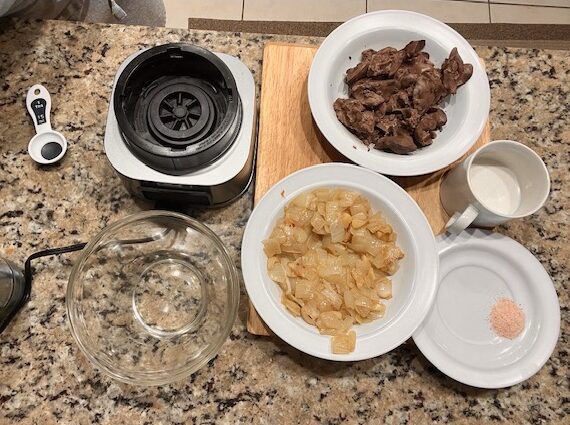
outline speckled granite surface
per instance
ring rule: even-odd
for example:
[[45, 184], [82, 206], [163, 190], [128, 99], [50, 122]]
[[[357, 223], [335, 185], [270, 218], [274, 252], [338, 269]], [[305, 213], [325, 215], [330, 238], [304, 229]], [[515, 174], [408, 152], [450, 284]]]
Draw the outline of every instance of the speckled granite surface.
[[[485, 60], [492, 86], [492, 138], [512, 138], [533, 147], [547, 163], [552, 179], [552, 193], [547, 205], [537, 214], [499, 229], [531, 249], [554, 279], [562, 310], [562, 331], [556, 350], [541, 371], [527, 382], [508, 389], [488, 391], [465, 387], [439, 373], [410, 342], [382, 357], [352, 364], [338, 364], [307, 357], [276, 339], [252, 337], [245, 330], [245, 300], [229, 340], [216, 359], [185, 382], [159, 388], [135, 388], [116, 383], [93, 369], [78, 349], [68, 330], [63, 297], [75, 255], [37, 260], [32, 300], [0, 338], [0, 424], [111, 424], [228, 423], [302, 424], [459, 422], [568, 423], [570, 411], [569, 366], [570, 298], [568, 292], [569, 165], [570, 52], [487, 48], [476, 49]], [[0, 254], [21, 263], [29, 253], [50, 246], [61, 246], [88, 239], [105, 225], [127, 214], [150, 207], [132, 200], [108, 164], [103, 151], [103, 132], [112, 79], [119, 62], [138, 48], [171, 41], [186, 41], [241, 57], [259, 79], [263, 43], [274, 37], [236, 34], [133, 27], [89, 25], [60, 22], [0, 22]], [[37, 82], [47, 85], [53, 98], [52, 124], [69, 138], [70, 150], [60, 165], [50, 168], [37, 167], [27, 156], [26, 147], [33, 130], [24, 102], [27, 88]], [[241, 200], [220, 211], [194, 213], [220, 235], [237, 261], [242, 230], [252, 207], [251, 189]], [[314, 42], [318, 39], [279, 36], [280, 40]]]

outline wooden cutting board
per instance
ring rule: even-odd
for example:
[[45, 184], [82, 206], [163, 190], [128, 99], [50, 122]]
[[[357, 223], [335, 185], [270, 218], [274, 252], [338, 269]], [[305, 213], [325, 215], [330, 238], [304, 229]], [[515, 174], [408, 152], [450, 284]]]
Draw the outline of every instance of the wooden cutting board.
[[[276, 182], [298, 170], [315, 164], [334, 161], [350, 162], [333, 148], [324, 138], [313, 121], [308, 101], [307, 80], [311, 62], [318, 47], [304, 45], [280, 43], [267, 43], [264, 48], [256, 173], [254, 203], [257, 204], [262, 197]], [[447, 168], [432, 174], [414, 177], [394, 178], [415, 200], [422, 209], [436, 235], [442, 232], [449, 217], [442, 208], [439, 198], [439, 189], [442, 176], [453, 164]], [[270, 335], [270, 331], [266, 326], [250, 302], [247, 326], [249, 332], [256, 335]], [[488, 122], [483, 132], [468, 154], [490, 141], [490, 128]]]

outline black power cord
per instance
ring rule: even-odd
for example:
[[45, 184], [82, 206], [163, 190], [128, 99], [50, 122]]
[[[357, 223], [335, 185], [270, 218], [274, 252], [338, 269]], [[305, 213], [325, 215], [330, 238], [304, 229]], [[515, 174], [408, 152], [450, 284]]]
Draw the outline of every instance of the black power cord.
[[25, 262], [24, 269], [24, 280], [26, 288], [30, 288], [30, 290], [27, 290], [27, 294], [26, 298], [24, 302], [25, 303], [29, 297], [32, 282], [32, 271], [31, 264], [32, 260], [43, 257], [57, 255], [82, 250], [88, 243], [79, 243], [65, 247], [48, 249], [34, 253], [29, 256]]
[[[57, 255], [81, 250], [88, 244], [84, 243], [79, 243], [70, 246], [43, 250], [32, 254], [25, 261], [23, 276], [23, 288], [13, 291], [17, 299], [7, 302], [5, 306], [0, 309], [0, 334], [2, 332], [21, 309], [29, 300], [31, 293], [33, 275], [31, 262], [38, 258], [55, 255]], [[15, 270], [13, 279], [15, 280], [20, 273]]]

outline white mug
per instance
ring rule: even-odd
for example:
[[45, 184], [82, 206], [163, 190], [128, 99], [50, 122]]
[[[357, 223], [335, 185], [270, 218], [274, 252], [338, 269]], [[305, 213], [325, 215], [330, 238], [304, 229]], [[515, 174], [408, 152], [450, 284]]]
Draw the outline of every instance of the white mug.
[[464, 160], [444, 177], [441, 185], [440, 196], [443, 207], [451, 218], [445, 228], [452, 233], [458, 233], [472, 224], [482, 227], [492, 227], [506, 222], [514, 218], [520, 218], [532, 214], [542, 207], [548, 196], [550, 188], [550, 181], [547, 169], [540, 157], [531, 149], [517, 142], [506, 140], [498, 140], [490, 143], [480, 148]]

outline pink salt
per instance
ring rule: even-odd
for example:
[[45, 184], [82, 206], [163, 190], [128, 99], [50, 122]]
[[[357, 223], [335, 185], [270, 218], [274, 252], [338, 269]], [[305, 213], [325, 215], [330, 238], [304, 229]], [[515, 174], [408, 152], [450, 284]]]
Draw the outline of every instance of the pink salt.
[[524, 330], [525, 320], [525, 316], [522, 310], [513, 300], [506, 298], [500, 298], [494, 305], [489, 316], [489, 319], [492, 330], [499, 336], [510, 339], [516, 338]]

